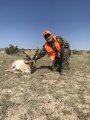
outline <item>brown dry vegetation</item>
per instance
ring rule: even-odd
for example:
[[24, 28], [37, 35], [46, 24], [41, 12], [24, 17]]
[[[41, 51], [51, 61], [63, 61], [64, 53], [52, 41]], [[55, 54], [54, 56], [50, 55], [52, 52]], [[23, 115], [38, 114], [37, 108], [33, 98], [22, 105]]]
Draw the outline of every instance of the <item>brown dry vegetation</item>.
[[23, 75], [20, 73], [17, 74], [13, 73], [6, 72], [5, 70], [9, 68], [12, 62], [17, 58], [22, 58], [22, 56], [14, 56], [4, 54], [6, 53], [1, 53], [0, 56], [0, 120], [90, 120], [90, 55], [88, 54], [76, 55], [72, 55], [70, 58], [70, 63], [71, 69], [67, 71], [63, 71], [63, 73], [60, 77], [60, 74], [56, 72], [51, 71], [49, 65], [51, 65], [51, 61], [47, 58], [47, 56], [37, 61], [37, 69], [33, 74], [29, 75]]

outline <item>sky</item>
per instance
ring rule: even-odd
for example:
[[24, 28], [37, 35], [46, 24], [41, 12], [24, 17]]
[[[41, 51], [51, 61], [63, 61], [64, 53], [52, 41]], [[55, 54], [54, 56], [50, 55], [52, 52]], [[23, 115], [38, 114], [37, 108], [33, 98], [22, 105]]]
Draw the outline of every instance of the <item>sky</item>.
[[24, 48], [29, 49], [40, 48], [40, 50], [45, 42], [42, 33], [44, 30], [48, 30], [52, 32], [52, 35], [60, 36], [69, 42], [70, 44], [71, 49], [84, 50], [90, 50], [90, 0], [0, 0], [0, 48], [4, 48], [9, 46], [9, 44], [17, 45], [20, 48]]

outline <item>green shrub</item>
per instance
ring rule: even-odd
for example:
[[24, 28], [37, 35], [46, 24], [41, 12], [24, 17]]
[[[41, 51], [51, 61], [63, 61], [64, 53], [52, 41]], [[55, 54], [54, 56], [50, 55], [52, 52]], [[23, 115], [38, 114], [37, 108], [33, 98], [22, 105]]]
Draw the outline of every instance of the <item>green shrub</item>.
[[90, 50], [89, 51], [88, 49], [87, 54], [90, 54]]
[[19, 53], [20, 49], [18, 47], [11, 44], [10, 43], [9, 47], [7, 47], [5, 48], [5, 52], [8, 54], [15, 54]]
[[73, 50], [72, 53], [75, 54], [79, 55], [83, 54], [82, 50]]

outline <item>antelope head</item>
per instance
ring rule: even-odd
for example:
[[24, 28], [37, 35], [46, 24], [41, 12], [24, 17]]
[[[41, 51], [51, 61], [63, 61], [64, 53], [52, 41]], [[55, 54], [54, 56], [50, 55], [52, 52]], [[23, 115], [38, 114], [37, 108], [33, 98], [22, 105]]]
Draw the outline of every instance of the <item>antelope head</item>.
[[32, 57], [27, 54], [23, 51], [24, 55], [25, 53], [25, 59], [24, 57], [25, 61], [25, 64], [28, 64], [30, 68], [31, 73], [33, 73], [36, 69], [36, 58], [38, 54], [39, 50], [38, 48], [35, 52], [35, 53]]

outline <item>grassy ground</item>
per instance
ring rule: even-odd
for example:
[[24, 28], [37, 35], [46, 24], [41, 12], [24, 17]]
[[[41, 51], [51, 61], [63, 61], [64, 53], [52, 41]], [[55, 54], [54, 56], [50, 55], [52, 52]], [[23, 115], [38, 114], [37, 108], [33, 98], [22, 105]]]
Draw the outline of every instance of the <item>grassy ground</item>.
[[7, 72], [4, 70], [8, 69], [13, 61], [14, 60], [18, 58], [22, 58], [22, 56], [13, 56], [7, 55], [3, 53], [4, 54], [0, 54], [0, 120], [90, 120], [90, 55], [84, 54], [86, 55], [72, 55], [70, 59], [70, 70], [66, 71], [63, 71], [63, 73], [60, 77], [60, 74], [56, 72], [51, 71], [50, 68], [51, 62], [48, 58], [47, 56], [37, 61], [37, 69], [33, 74], [29, 75], [23, 75], [20, 73], [16, 74]]

